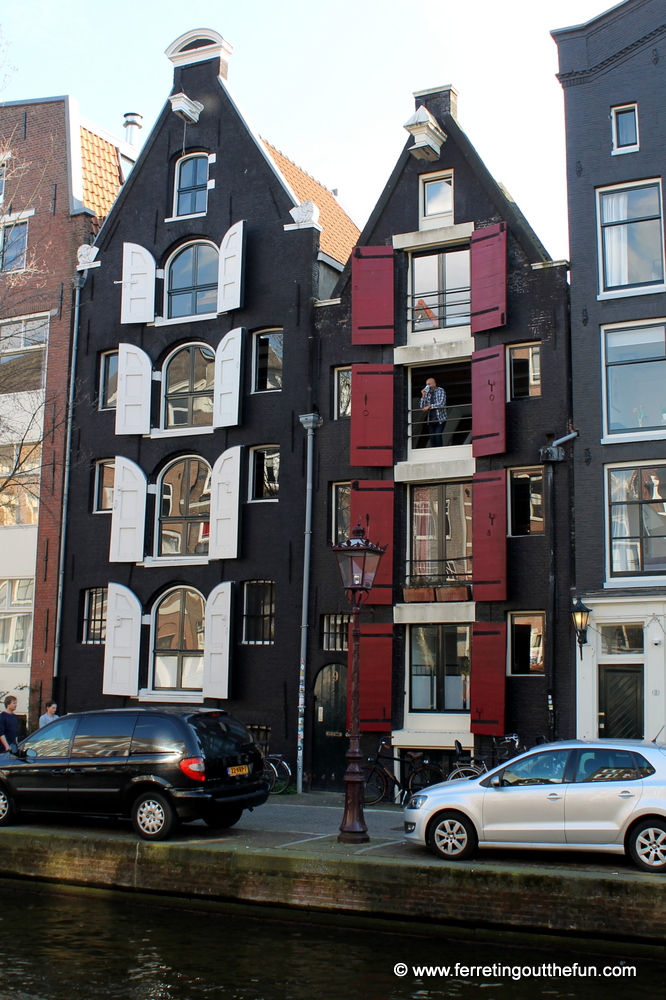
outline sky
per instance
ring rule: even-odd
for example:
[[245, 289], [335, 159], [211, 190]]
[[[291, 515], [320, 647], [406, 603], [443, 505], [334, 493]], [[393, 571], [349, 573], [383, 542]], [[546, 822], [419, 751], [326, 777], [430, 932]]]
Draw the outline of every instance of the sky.
[[0, 100], [16, 100], [68, 94], [78, 100], [82, 115], [116, 135], [122, 134], [123, 113], [133, 111], [144, 115], [144, 140], [170, 93], [173, 69], [163, 52], [181, 33], [196, 28], [215, 28], [235, 48], [229, 64], [229, 86], [253, 128], [327, 187], [337, 189], [340, 202], [360, 227], [366, 221], [408, 136], [402, 127], [414, 110], [413, 92], [449, 83], [458, 90], [458, 120], [494, 177], [506, 186], [554, 259], [568, 258], [562, 89], [556, 79], [557, 51], [549, 30], [585, 22], [613, 5], [602, 0], [374, 0], [338, 0], [326, 3], [304, 0], [196, 0], [191, 13], [182, 0], [114, 0], [113, 4], [76, 0], [6, 0], [0, 7], [0, 22], [5, 44], [0, 79], [5, 78]]

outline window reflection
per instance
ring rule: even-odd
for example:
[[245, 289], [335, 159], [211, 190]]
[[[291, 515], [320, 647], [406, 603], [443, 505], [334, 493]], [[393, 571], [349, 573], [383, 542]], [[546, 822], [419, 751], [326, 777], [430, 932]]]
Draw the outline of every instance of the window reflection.
[[188, 588], [179, 588], [170, 592], [158, 603], [155, 614], [154, 689], [202, 690], [203, 681], [204, 613], [204, 600], [198, 592]]

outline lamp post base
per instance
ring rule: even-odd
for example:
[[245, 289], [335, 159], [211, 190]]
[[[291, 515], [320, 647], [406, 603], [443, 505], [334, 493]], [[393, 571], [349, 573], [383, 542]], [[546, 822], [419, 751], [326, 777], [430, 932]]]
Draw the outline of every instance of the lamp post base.
[[345, 802], [343, 818], [338, 836], [338, 841], [344, 843], [365, 843], [370, 840], [364, 818], [364, 777], [360, 764], [361, 755], [360, 749], [352, 747], [347, 753], [348, 767], [344, 776], [345, 788]]

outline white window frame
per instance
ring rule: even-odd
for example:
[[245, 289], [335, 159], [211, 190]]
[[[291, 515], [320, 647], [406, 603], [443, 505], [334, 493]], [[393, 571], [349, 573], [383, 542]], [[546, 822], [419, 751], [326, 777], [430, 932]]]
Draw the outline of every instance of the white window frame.
[[101, 507], [100, 504], [102, 489], [102, 469], [111, 465], [114, 469], [114, 480], [115, 478], [115, 458], [109, 458], [95, 461], [94, 478], [94, 486], [93, 513], [97, 514], [110, 515], [113, 509], [113, 491], [111, 497], [111, 505], [108, 507]]
[[[0, 217], [0, 274], [23, 273], [27, 269], [29, 246], [29, 216], [34, 215], [34, 210], [30, 210], [22, 213], [14, 213], [11, 215]], [[25, 226], [25, 247], [22, 264], [18, 267], [5, 268], [4, 264], [5, 244], [5, 235], [7, 230], [11, 231], [17, 226]]]
[[[506, 402], [522, 402], [523, 399], [540, 399], [543, 395], [543, 380], [541, 377], [543, 357], [543, 341], [527, 341], [529, 342], [514, 343], [506, 345]], [[513, 397], [512, 392], [511, 363], [511, 352], [516, 349], [531, 348], [538, 347], [540, 352], [540, 362], [539, 366], [540, 378], [538, 383], [532, 378], [532, 365], [530, 362], [530, 384], [538, 384], [541, 389], [539, 395], [520, 397]]]
[[[252, 335], [252, 394], [271, 394], [282, 391], [282, 388], [278, 389], [257, 389], [257, 383], [258, 367], [257, 369], [258, 353], [257, 346], [259, 337], [271, 334], [282, 334], [283, 340], [283, 352], [284, 350], [284, 329], [281, 327], [271, 327], [254, 331]], [[284, 353], [283, 355], [283, 373], [284, 371]]]
[[164, 361], [159, 376], [161, 383], [160, 406], [160, 435], [178, 436], [186, 434], [212, 433], [213, 428], [214, 413], [211, 409], [211, 423], [200, 426], [184, 425], [171, 427], [167, 426], [167, 368], [172, 359], [181, 351], [197, 347], [207, 350], [212, 356], [214, 369], [213, 384], [211, 392], [213, 407], [215, 403], [215, 349], [205, 342], [201, 341], [192, 341], [177, 346], [169, 353]]
[[603, 465], [604, 532], [605, 536], [604, 549], [605, 555], [604, 578], [604, 589], [624, 588], [661, 587], [666, 586], [666, 574], [658, 575], [632, 575], [623, 577], [611, 575], [612, 553], [610, 507], [609, 472], [613, 469], [656, 467], [666, 466], [666, 459], [660, 458], [652, 462], [648, 460], [631, 461], [631, 459], [620, 462], [607, 463]]
[[[114, 356], [117, 358], [119, 353], [117, 349], [103, 352], [100, 356], [99, 390], [98, 397], [98, 409], [104, 412], [112, 412], [116, 410], [116, 405], [112, 406], [103, 406], [105, 394], [105, 382], [107, 374], [108, 360]], [[116, 372], [116, 401], [118, 394], [118, 372]]]
[[[177, 246], [167, 259], [164, 270], [163, 313], [161, 317], [155, 317], [155, 326], [164, 326], [203, 321], [214, 321], [218, 314], [217, 307], [208, 313], [186, 315], [177, 317], [169, 317], [169, 274], [171, 266], [174, 260], [180, 253], [189, 248], [198, 245], [206, 245], [211, 247], [215, 250], [219, 260], [220, 248], [210, 239], [193, 239]], [[219, 288], [219, 284], [215, 287]]]
[[663, 430], [655, 430], [643, 431], [639, 429], [622, 434], [611, 434], [609, 430], [608, 411], [608, 398], [606, 352], [606, 332], [619, 329], [627, 331], [645, 326], [650, 327], [662, 325], [666, 326], [666, 317], [653, 319], [640, 320], [609, 324], [600, 327], [601, 345], [600, 349], [601, 369], [601, 386], [603, 423], [600, 444], [616, 444], [636, 441], [659, 440], [666, 438], [666, 423]]
[[[421, 174], [419, 178], [419, 231], [442, 228], [454, 225], [454, 174], [453, 169], [429, 173]], [[425, 191], [427, 183], [442, 180], [451, 180], [451, 211], [430, 215], [426, 214], [426, 206]]]
[[248, 473], [248, 503], [279, 503], [280, 476], [278, 474], [278, 496], [274, 497], [254, 497], [255, 477], [255, 457], [257, 452], [272, 450], [277, 450], [280, 455], [281, 451], [280, 444], [272, 443], [255, 446], [249, 449], [250, 453], [250, 457]]
[[[660, 177], [650, 177], [643, 180], [627, 182], [596, 188], [595, 195], [597, 238], [597, 261], [598, 289], [597, 300], [603, 300], [660, 293], [666, 292], [666, 255], [664, 251], [664, 220], [662, 183]], [[665, 278], [661, 283], [657, 284], [625, 287], [604, 291], [604, 268], [603, 231], [601, 210], [602, 196], [612, 191], [620, 191], [635, 187], [646, 187], [657, 186], [659, 193], [661, 239], [660, 244], [662, 251], [662, 271]]]
[[7, 173], [9, 161], [12, 159], [12, 151], [6, 148], [0, 155], [0, 206], [4, 203], [7, 180]]
[[174, 187], [172, 207], [172, 216], [164, 221], [166, 222], [179, 221], [188, 219], [205, 217], [207, 215], [208, 201], [208, 195], [206, 195], [206, 209], [202, 212], [179, 215], [177, 210], [178, 204], [180, 171], [182, 166], [187, 160], [198, 158], [207, 159], [207, 178], [206, 189], [207, 191], [214, 187], [214, 180], [211, 186], [209, 175], [209, 168], [211, 164], [211, 159], [209, 155], [202, 151], [197, 151], [187, 154], [181, 157], [176, 161], [174, 171]]
[[339, 372], [348, 371], [350, 376], [349, 380], [351, 385], [351, 381], [352, 365], [337, 366], [333, 369], [334, 379], [334, 420], [349, 420], [351, 416], [351, 396], [350, 399], [350, 413], [348, 416], [340, 414]]
[[[173, 466], [188, 459], [193, 459], [208, 465], [208, 482], [211, 483], [212, 468], [206, 459], [198, 454], [192, 453], [190, 454], [180, 455], [168, 461], [157, 477], [155, 488], [155, 508], [153, 554], [150, 560], [146, 560], [144, 565], [207, 565], [209, 561], [209, 554], [203, 555], [190, 555], [186, 554], [180, 555], [159, 555], [161, 516], [161, 493], [164, 476]], [[209, 493], [211, 497], [209, 504], [209, 512], [212, 505], [212, 496], [209, 484]], [[210, 511], [209, 513], [209, 547], [210, 545]]]
[[[29, 667], [31, 663], [33, 638], [34, 634], [34, 578], [22, 576], [23, 577], [2, 577], [0, 583], [9, 583], [9, 602], [0, 612], [0, 619], [15, 619], [19, 616], [30, 616], [30, 622], [28, 640], [23, 648], [27, 654], [27, 658], [21, 661], [0, 660], [0, 664], [12, 668], [22, 668]], [[19, 601], [14, 599], [15, 584], [22, 580], [32, 580], [33, 586], [32, 599], [28, 601]], [[16, 629], [16, 621], [14, 621], [10, 633], [13, 637]]]
[[[201, 597], [203, 604], [203, 627], [205, 628], [206, 599], [199, 588], [188, 583], [183, 583], [169, 587], [158, 595], [151, 605], [150, 620], [149, 673], [148, 671], [149, 686], [139, 692], [139, 700], [151, 700], [149, 696], [154, 700], [202, 703], [204, 698], [202, 675], [202, 690], [182, 689], [157, 689], [154, 683], [155, 657], [157, 633], [157, 610], [159, 606], [169, 594], [179, 590], [191, 590], [195, 592]], [[205, 632], [204, 635], [204, 647], [201, 651], [202, 655], [202, 665], [205, 658]]]
[[[611, 128], [612, 148], [611, 155], [620, 155], [639, 151], [640, 145], [640, 133], [639, 128], [638, 105], [634, 101], [626, 104], [615, 106], [611, 108]], [[630, 110], [634, 111], [636, 127], [636, 135], [637, 139], [636, 143], [629, 146], [618, 146], [617, 117], [618, 112], [625, 112]]]
[[[13, 318], [3, 319], [0, 323], [0, 355], [24, 355], [38, 351], [46, 352], [49, 343], [50, 333], [50, 315], [37, 313]], [[15, 325], [21, 323], [21, 330], [20, 335], [22, 342], [22, 346], [3, 348], [2, 329], [6, 326]], [[42, 321], [45, 328], [45, 335], [42, 343], [31, 344], [25, 342], [28, 335], [26, 325], [32, 321]], [[42, 362], [41, 384], [39, 389], [23, 390], [30, 393], [43, 392], [45, 386], [46, 368], [45, 359], [47, 354], [44, 354]]]
[[[506, 672], [507, 676], [522, 678], [531, 677], [544, 678], [546, 674], [545, 649], [547, 633], [546, 620], [546, 612], [543, 610], [517, 610], [508, 613], [507, 620], [507, 661]], [[543, 668], [539, 671], [533, 671], [531, 670], [527, 673], [515, 673], [512, 671], [513, 653], [513, 620], [517, 617], [521, 617], [538, 616], [543, 618], [542, 644]]]

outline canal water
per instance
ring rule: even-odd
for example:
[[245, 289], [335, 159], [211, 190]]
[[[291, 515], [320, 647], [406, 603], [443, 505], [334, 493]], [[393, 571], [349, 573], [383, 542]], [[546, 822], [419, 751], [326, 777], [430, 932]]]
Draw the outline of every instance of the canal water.
[[[551, 947], [538, 950], [386, 933], [280, 920], [277, 912], [259, 920], [197, 909], [170, 909], [126, 898], [34, 892], [10, 882], [0, 882], [0, 939], [1, 945], [0, 1000], [227, 1000], [446, 1000], [657, 1000], [665, 995], [665, 966], [660, 962], [623, 956], [621, 945], [607, 954], [595, 954], [593, 949], [568, 953]], [[588, 974], [584, 978], [576, 974], [582, 965]], [[419, 968], [431, 966], [431, 975]], [[568, 977], [562, 969], [574, 969]]]

